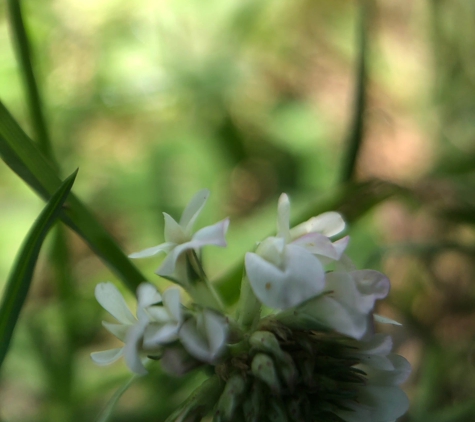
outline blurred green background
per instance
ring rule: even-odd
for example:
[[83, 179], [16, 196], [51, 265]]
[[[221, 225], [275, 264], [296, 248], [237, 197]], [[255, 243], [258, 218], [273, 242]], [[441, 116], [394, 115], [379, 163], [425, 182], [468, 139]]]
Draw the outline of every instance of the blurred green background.
[[[400, 420], [408, 422], [475, 421], [475, 288], [475, 2], [471, 0], [368, 0], [362, 26], [360, 2], [345, 0], [133, 0], [24, 0], [21, 5], [32, 49], [32, 58], [54, 153], [63, 177], [80, 168], [74, 189], [128, 254], [162, 242], [163, 210], [177, 217], [195, 191], [207, 186], [213, 193], [199, 224], [207, 224], [230, 215], [229, 248], [205, 250], [205, 261], [211, 277], [233, 285], [232, 270], [256, 241], [273, 232], [278, 194], [290, 193], [296, 221], [329, 209], [340, 210], [348, 221], [351, 243], [348, 252], [359, 268], [371, 267], [384, 271], [392, 281], [392, 292], [378, 312], [403, 322], [403, 328], [380, 327], [392, 333], [396, 350], [411, 362], [414, 372], [405, 387], [412, 404], [408, 415]], [[26, 307], [22, 313], [0, 380], [0, 421], [93, 421], [113, 393], [131, 377], [122, 361], [105, 368], [94, 366], [88, 354], [117, 344], [99, 323], [106, 315], [94, 299], [94, 285], [105, 280], [115, 281], [133, 305], [132, 295], [74, 232], [62, 227], [51, 232], [41, 254]], [[44, 204], [2, 161], [0, 175], [0, 289], [6, 279], [23, 238]], [[185, 379], [171, 378], [157, 370], [134, 383], [120, 401], [112, 421], [161, 421], [182, 401], [191, 387], [201, 382], [203, 374], [191, 374]], [[35, 139], [20, 69], [12, 40], [7, 3], [0, 3], [0, 98], [28, 134]], [[136, 262], [146, 276], [162, 285], [154, 273], [160, 258]]]

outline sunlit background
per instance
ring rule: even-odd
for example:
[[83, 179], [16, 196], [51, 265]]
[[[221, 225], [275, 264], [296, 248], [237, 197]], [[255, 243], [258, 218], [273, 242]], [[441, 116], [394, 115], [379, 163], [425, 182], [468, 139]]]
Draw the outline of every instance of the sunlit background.
[[[364, 130], [353, 179], [347, 184], [344, 177], [353, 126], [360, 39], [359, 2], [347, 0], [24, 0], [22, 4], [54, 152], [64, 177], [80, 167], [74, 190], [128, 253], [163, 242], [163, 210], [177, 217], [195, 191], [207, 186], [212, 193], [200, 225], [231, 216], [227, 250], [207, 249], [205, 259], [210, 276], [219, 279], [237, 264], [256, 241], [273, 232], [277, 197], [282, 191], [291, 195], [295, 219], [314, 210], [338, 209], [347, 218], [352, 239], [348, 252], [359, 268], [382, 269], [392, 279], [392, 292], [378, 312], [403, 323], [403, 327], [381, 328], [392, 333], [397, 352], [409, 359], [415, 370], [404, 387], [412, 403], [404, 422], [475, 421], [475, 288], [475, 2], [470, 0], [377, 0], [368, 1]], [[131, 377], [122, 361], [108, 367], [95, 367], [88, 354], [116, 344], [99, 322], [107, 317], [94, 298], [94, 285], [106, 279], [123, 285], [71, 230], [55, 230], [48, 237], [0, 380], [0, 418], [2, 422], [93, 421], [112, 394]], [[0, 168], [0, 287], [7, 278], [21, 242], [44, 204], [2, 161]], [[153, 374], [135, 382], [121, 399], [112, 421], [161, 422], [203, 377], [192, 373], [186, 381], [165, 376], [157, 367]], [[0, 3], [0, 98], [33, 138], [22, 78], [10, 34], [6, 3]], [[154, 273], [161, 258], [136, 263], [151, 281], [162, 283]], [[124, 287], [120, 287], [133, 304], [133, 295]]]

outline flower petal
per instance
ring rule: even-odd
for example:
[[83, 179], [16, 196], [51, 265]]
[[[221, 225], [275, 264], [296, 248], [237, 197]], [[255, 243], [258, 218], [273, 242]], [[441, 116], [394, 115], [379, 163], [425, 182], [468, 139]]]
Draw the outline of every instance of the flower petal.
[[292, 242], [293, 245], [297, 245], [302, 247], [311, 253], [315, 255], [319, 255], [327, 257], [333, 260], [338, 260], [342, 256], [338, 252], [329, 238], [325, 236], [320, 233], [310, 233], [303, 236]]
[[162, 301], [162, 298], [156, 287], [150, 283], [144, 282], [139, 285], [137, 289], [138, 306], [144, 308], [145, 308]]
[[344, 230], [345, 226], [345, 222], [339, 213], [335, 212], [326, 212], [310, 219], [307, 221], [298, 225], [290, 230], [290, 235], [292, 239], [296, 239], [301, 236], [313, 232], [320, 233], [328, 237], [334, 236]]
[[148, 325], [145, 331], [143, 344], [145, 349], [154, 349], [160, 346], [171, 342], [176, 340], [177, 336], [180, 326], [176, 323], [169, 323], [162, 325], [156, 324], [152, 324]]
[[210, 194], [209, 189], [203, 189], [196, 193], [189, 203], [183, 212], [179, 224], [183, 228], [185, 233], [190, 236], [195, 222], [204, 206]]
[[164, 227], [164, 237], [166, 242], [174, 244], [180, 244], [188, 241], [190, 236], [185, 234], [183, 227], [176, 222], [169, 214], [163, 212], [165, 222]]
[[125, 361], [130, 370], [140, 375], [144, 375], [148, 373], [143, 364], [140, 356], [140, 352], [142, 348], [143, 338], [144, 332], [146, 327], [146, 323], [137, 323], [130, 329], [127, 335], [126, 342], [124, 346], [124, 355]]
[[292, 314], [285, 315], [285, 321], [282, 316], [277, 316], [279, 320], [283, 320], [286, 325], [291, 325], [296, 328], [309, 329], [325, 329], [334, 330], [340, 333], [359, 340], [365, 333], [367, 329], [367, 320], [362, 316], [355, 316], [349, 313], [342, 304], [326, 295], [322, 295], [306, 302], [292, 311]]
[[172, 317], [173, 317], [176, 322], [181, 322], [182, 318], [181, 302], [180, 297], [180, 290], [176, 288], [168, 288], [163, 294], [163, 301], [164, 305], [167, 309]]
[[280, 309], [286, 309], [298, 305], [314, 296], [318, 295], [324, 289], [324, 270], [319, 260], [304, 249], [295, 245], [286, 245], [284, 252], [284, 268], [283, 270], [268, 262], [258, 255], [254, 253], [247, 253], [245, 258], [246, 270], [252, 289], [260, 301], [264, 304], [270, 307]]
[[210, 348], [211, 355], [214, 359], [224, 348], [227, 336], [227, 325], [223, 317], [218, 315], [211, 311], [205, 309], [203, 312], [205, 328], [208, 341]]
[[126, 337], [128, 331], [131, 326], [130, 325], [120, 324], [115, 324], [109, 323], [105, 321], [102, 321], [102, 325], [112, 334], [120, 340], [124, 342], [125, 342]]
[[402, 326], [402, 324], [396, 321], [386, 317], [376, 314], [374, 314], [374, 320], [377, 322], [384, 324], [389, 324], [393, 325]]
[[103, 366], [108, 365], [118, 360], [123, 354], [123, 348], [114, 348], [116, 349], [104, 350], [106, 351], [95, 352], [91, 353], [91, 357], [94, 362], [98, 365]]
[[193, 248], [201, 247], [207, 245], [212, 245], [225, 247], [227, 244], [225, 237], [227, 231], [229, 226], [229, 218], [227, 218], [213, 225], [205, 227], [196, 232], [192, 237], [192, 241], [194, 244]]
[[289, 198], [284, 192], [280, 197], [278, 203], [278, 207], [277, 230], [277, 236], [281, 237], [287, 241], [291, 240], [290, 239], [290, 203]]
[[196, 320], [192, 318], [186, 321], [182, 326], [179, 332], [179, 336], [182, 343], [185, 348], [191, 355], [200, 360], [206, 362], [212, 362], [213, 357], [209, 349], [209, 346], [206, 341], [203, 337], [199, 332], [196, 325]]
[[133, 259], [140, 258], [150, 257], [156, 255], [161, 252], [162, 252], [168, 253], [175, 245], [174, 243], [166, 242], [156, 246], [134, 253], [130, 254], [128, 257]]
[[97, 300], [105, 310], [109, 312], [113, 316], [120, 322], [124, 324], [134, 324], [136, 320], [126, 304], [122, 295], [116, 287], [111, 282], [107, 282], [103, 283], [99, 283], [95, 289], [95, 296]]

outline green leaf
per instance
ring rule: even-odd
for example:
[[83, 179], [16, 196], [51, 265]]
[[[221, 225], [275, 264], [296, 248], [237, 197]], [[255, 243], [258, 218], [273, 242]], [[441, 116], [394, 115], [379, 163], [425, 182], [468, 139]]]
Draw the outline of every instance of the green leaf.
[[[2, 103], [0, 101], [0, 155], [9, 167], [17, 174], [44, 199], [48, 200], [61, 184], [60, 179], [50, 162], [43, 155], [38, 148], [19, 126]], [[81, 202], [72, 193], [68, 202], [68, 209], [61, 213], [61, 219], [80, 235], [97, 255], [102, 258], [124, 283], [134, 292], [138, 285], [146, 279], [137, 269], [125, 255], [112, 237]]]
[[13, 333], [15, 327], [22, 308], [24, 304], [32, 279], [35, 266], [40, 250], [42, 244], [50, 228], [58, 217], [64, 203], [69, 194], [76, 177], [77, 171], [68, 177], [53, 196], [41, 213], [30, 230], [21, 248], [14, 266], [6, 285], [5, 291], [0, 308], [0, 368], [7, 353]]
[[97, 419], [96, 422], [105, 422], [109, 421], [115, 407], [119, 400], [135, 380], [140, 376], [135, 375], [129, 379], [125, 384], [116, 391], [109, 401], [106, 406]]

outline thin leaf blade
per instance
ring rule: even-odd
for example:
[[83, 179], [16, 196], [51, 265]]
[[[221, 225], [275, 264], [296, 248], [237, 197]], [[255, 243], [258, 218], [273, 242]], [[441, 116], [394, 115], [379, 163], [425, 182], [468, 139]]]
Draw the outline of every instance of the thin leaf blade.
[[47, 204], [33, 225], [26, 237], [8, 280], [0, 308], [0, 368], [7, 353], [16, 324], [28, 293], [37, 259], [44, 240], [49, 230], [57, 219], [74, 183], [77, 174], [77, 170], [63, 182], [60, 187]]

